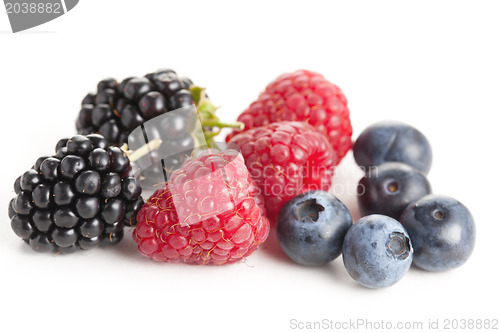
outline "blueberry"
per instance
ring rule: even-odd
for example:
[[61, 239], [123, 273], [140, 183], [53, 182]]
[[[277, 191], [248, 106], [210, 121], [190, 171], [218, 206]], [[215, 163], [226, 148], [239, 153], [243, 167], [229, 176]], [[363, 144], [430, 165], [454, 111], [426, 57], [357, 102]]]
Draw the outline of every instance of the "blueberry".
[[292, 260], [300, 264], [311, 266], [323, 265], [333, 260], [341, 254], [344, 236], [352, 223], [352, 219], [348, 210], [342, 202], [332, 195], [323, 191], [311, 191], [299, 195], [289, 201], [281, 210], [277, 218], [276, 227], [277, 238], [282, 249]]
[[428, 173], [432, 162], [432, 151], [429, 143], [425, 136], [419, 131], [413, 127], [404, 123], [384, 121], [374, 124], [363, 131], [356, 141], [353, 147], [354, 157], [358, 165], [366, 169], [372, 166], [376, 166], [386, 162], [399, 162], [407, 164], [424, 173]]
[[390, 286], [394, 284], [402, 278], [409, 269], [411, 265], [413, 256], [413, 250], [411, 242], [407, 232], [403, 226], [397, 221], [390, 217], [382, 215], [370, 215], [362, 218], [349, 229], [345, 237], [343, 247], [343, 259], [345, 268], [352, 278], [364, 287], [373, 288], [382, 288]]
[[363, 178], [359, 181], [358, 188], [358, 201], [362, 215], [377, 214], [387, 215], [396, 219], [399, 219], [403, 210], [411, 203], [430, 193], [432, 187], [423, 173], [405, 164], [393, 162], [389, 162], [381, 165], [367, 172]]
[[400, 220], [407, 230], [412, 240], [415, 250], [414, 262], [416, 266], [429, 271], [442, 271], [461, 266], [470, 256], [474, 247], [476, 233], [474, 220], [468, 209], [461, 203], [453, 198], [437, 195], [427, 195], [406, 208]]

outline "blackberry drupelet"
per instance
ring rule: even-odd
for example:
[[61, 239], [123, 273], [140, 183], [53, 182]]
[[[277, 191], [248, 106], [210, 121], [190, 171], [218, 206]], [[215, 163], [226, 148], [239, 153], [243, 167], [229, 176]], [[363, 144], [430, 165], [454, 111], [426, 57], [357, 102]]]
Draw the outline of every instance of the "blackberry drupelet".
[[90, 93], [82, 100], [82, 107], [76, 122], [76, 126], [79, 134], [86, 135], [92, 133], [101, 133], [111, 145], [119, 146], [128, 141], [128, 136], [131, 131], [148, 120], [172, 110], [191, 105], [195, 103], [191, 90], [193, 83], [189, 78], [179, 77], [173, 70], [164, 69], [148, 74], [144, 77], [134, 77], [128, 78], [119, 83], [112, 78], [104, 79], [97, 84], [97, 94]]
[[102, 243], [113, 244], [118, 243], [124, 236], [123, 226], [135, 225], [135, 218], [138, 211], [142, 206], [141, 189], [130, 174], [131, 167], [128, 155], [118, 147], [109, 148], [103, 136], [96, 134], [85, 136], [77, 135], [69, 139], [63, 139], [58, 142], [55, 155], [39, 158], [31, 169], [15, 180], [14, 189], [17, 195], [10, 203], [8, 212], [11, 219], [11, 226], [15, 233], [29, 244], [35, 251], [42, 252], [54, 251], [68, 253], [81, 249], [90, 249]]

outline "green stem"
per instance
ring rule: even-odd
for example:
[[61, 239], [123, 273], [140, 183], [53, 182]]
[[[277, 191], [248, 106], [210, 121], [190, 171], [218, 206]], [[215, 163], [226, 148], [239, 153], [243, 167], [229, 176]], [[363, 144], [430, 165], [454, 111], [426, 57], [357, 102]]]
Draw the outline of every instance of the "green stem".
[[218, 135], [222, 128], [229, 128], [240, 129], [240, 130], [244, 128], [244, 124], [240, 122], [233, 123], [229, 123], [223, 122], [217, 117], [215, 113], [218, 109], [206, 96], [205, 92], [205, 88], [195, 86], [190, 88], [191, 92], [197, 108], [198, 115], [200, 119], [203, 130], [203, 132], [206, 141], [209, 146], [212, 147], [214, 143], [214, 137]]
[[244, 124], [240, 122], [230, 123], [220, 122], [222, 121], [216, 120], [205, 120], [201, 123], [203, 127], [209, 127], [228, 128], [233, 128], [240, 129], [240, 130], [244, 128]]

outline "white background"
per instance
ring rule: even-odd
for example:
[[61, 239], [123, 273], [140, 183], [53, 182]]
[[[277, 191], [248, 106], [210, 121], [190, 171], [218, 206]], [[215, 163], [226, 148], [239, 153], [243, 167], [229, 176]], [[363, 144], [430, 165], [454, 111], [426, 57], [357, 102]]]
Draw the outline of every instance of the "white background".
[[[251, 1], [247, 2], [191, 1], [112, 1], [86, 0], [62, 17], [23, 33], [11, 34], [6, 13], [0, 12], [0, 100], [2, 156], [0, 164], [1, 202], [5, 210], [0, 225], [0, 323], [3, 331], [65, 331], [202, 332], [291, 332], [290, 320], [307, 321], [346, 321], [364, 318], [374, 321], [422, 321], [425, 329], [429, 319], [499, 319], [498, 244], [499, 227], [498, 202], [498, 114], [500, 110], [500, 3], [496, 1]], [[207, 88], [214, 103], [221, 105], [220, 116], [231, 121], [257, 97], [266, 84], [282, 73], [302, 68], [316, 70], [341, 87], [349, 101], [355, 138], [367, 125], [380, 120], [393, 119], [408, 122], [426, 134], [434, 148], [434, 163], [429, 176], [435, 193], [451, 195], [466, 204], [474, 215], [477, 226], [476, 249], [469, 261], [457, 270], [441, 273], [428, 273], [414, 268], [395, 286], [382, 290], [369, 290], [358, 286], [345, 272], [341, 258], [320, 269], [296, 266], [281, 253], [272, 234], [264, 246], [244, 263], [220, 267], [159, 264], [145, 258], [135, 248], [130, 231], [117, 247], [59, 256], [35, 253], [13, 233], [6, 213], [14, 179], [31, 166], [38, 156], [50, 154], [59, 138], [72, 135], [80, 101], [102, 78], [141, 75], [162, 67], [171, 67]], [[349, 153], [337, 172], [338, 196], [348, 205], [355, 219], [360, 218], [353, 192], [360, 175]]]

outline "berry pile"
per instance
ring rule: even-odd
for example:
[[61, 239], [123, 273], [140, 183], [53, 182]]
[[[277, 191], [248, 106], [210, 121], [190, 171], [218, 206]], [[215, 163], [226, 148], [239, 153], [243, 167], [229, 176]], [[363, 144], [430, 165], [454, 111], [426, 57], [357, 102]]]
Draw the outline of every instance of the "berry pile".
[[[237, 124], [223, 123], [215, 114], [216, 107], [208, 100], [204, 88], [195, 87], [191, 81], [166, 68], [140, 77], [127, 78], [120, 83], [113, 79], [99, 81], [96, 93], [85, 96], [76, 124], [79, 135], [58, 142], [55, 155], [40, 157], [33, 167], [16, 180], [14, 187], [17, 196], [9, 204], [9, 215], [13, 231], [38, 252], [54, 251], [68, 253], [81, 249], [89, 249], [101, 243], [117, 244], [124, 236], [123, 226], [135, 227], [132, 237], [141, 253], [155, 261], [221, 265], [240, 261], [255, 251], [266, 240], [273, 222], [281, 249], [296, 263], [312, 266], [324, 265], [342, 255], [345, 268], [351, 277], [363, 286], [370, 288], [388, 287], [401, 279], [413, 264], [425, 270], [440, 271], [460, 266], [469, 258], [474, 248], [475, 230], [474, 220], [466, 207], [455, 199], [431, 194], [431, 186], [426, 177], [433, 161], [430, 143], [421, 132], [409, 125], [395, 122], [381, 122], [368, 127], [358, 138], [353, 147], [354, 158], [365, 174], [358, 184], [358, 203], [363, 217], [354, 224], [347, 207], [329, 192], [335, 168], [350, 149], [352, 131], [346, 99], [341, 90], [318, 73], [302, 70], [281, 75], [267, 86], [257, 99], [239, 115]], [[224, 126], [235, 128], [226, 139], [227, 147], [215, 144], [214, 138]], [[131, 161], [125, 151], [115, 145], [126, 144], [147, 154]], [[156, 190], [145, 204], [141, 197], [142, 189], [154, 185]], [[157, 144], [140, 147], [154, 139]]]
[[432, 152], [429, 142], [421, 132], [407, 124], [395, 122], [380, 122], [369, 127], [360, 135], [354, 146], [354, 157], [362, 168], [368, 168], [364, 177], [360, 180], [358, 188], [358, 201], [361, 210], [367, 214], [385, 214], [399, 220], [408, 232], [414, 250], [413, 263], [424, 270], [440, 271], [457, 267], [463, 264], [471, 255], [475, 241], [475, 226], [472, 216], [466, 207], [456, 200], [448, 197], [431, 194], [431, 187], [424, 174], [430, 170], [432, 159]]
[[198, 151], [173, 173], [170, 181], [152, 195], [137, 215], [138, 224], [134, 231], [133, 236], [140, 252], [156, 261], [219, 265], [238, 261], [250, 255], [267, 237], [269, 230], [269, 223], [264, 214], [261, 198], [253, 185], [241, 155], [237, 151], [230, 149], [219, 151], [211, 149]]
[[86, 136], [76, 135], [69, 139], [63, 139], [58, 142], [55, 155], [40, 157], [32, 168], [15, 180], [14, 189], [17, 195], [9, 204], [9, 214], [13, 231], [35, 250], [41, 252], [55, 251], [65, 253], [73, 252], [78, 249], [90, 249], [102, 243], [114, 244], [120, 241], [124, 235], [123, 229], [125, 225], [129, 226], [134, 225], [137, 212], [142, 206], [141, 189], [136, 183], [135, 179], [127, 174], [130, 169], [129, 157], [118, 147], [109, 147], [103, 136], [96, 134]]
[[99, 133], [105, 137], [111, 145], [120, 145], [127, 142], [129, 133], [146, 121], [164, 113], [193, 104], [194, 100], [190, 89], [194, 83], [188, 78], [179, 76], [172, 69], [165, 69], [148, 74], [144, 77], [132, 77], [125, 79], [120, 83], [111, 78], [100, 81], [97, 86], [97, 94], [90, 93], [82, 100], [82, 107], [76, 122], [76, 127], [79, 134]]
[[[388, 287], [401, 279], [409, 269], [412, 263], [425, 270], [440, 271], [460, 266], [469, 258], [474, 248], [475, 236], [474, 220], [466, 207], [455, 199], [431, 194], [431, 187], [424, 173], [429, 171], [432, 159], [430, 144], [422, 133], [409, 125], [393, 122], [381, 122], [367, 128], [359, 137], [354, 146], [354, 158], [366, 172], [358, 185], [358, 201], [362, 214], [366, 215], [346, 230], [343, 224], [351, 219], [349, 213], [337, 198], [320, 191], [309, 192], [293, 198], [282, 208], [278, 216], [276, 228], [278, 239], [283, 250], [292, 260], [305, 265], [324, 264], [336, 258], [334, 249], [342, 248], [344, 266], [351, 277], [363, 286], [370, 288]], [[330, 237], [322, 237], [323, 232]]]

